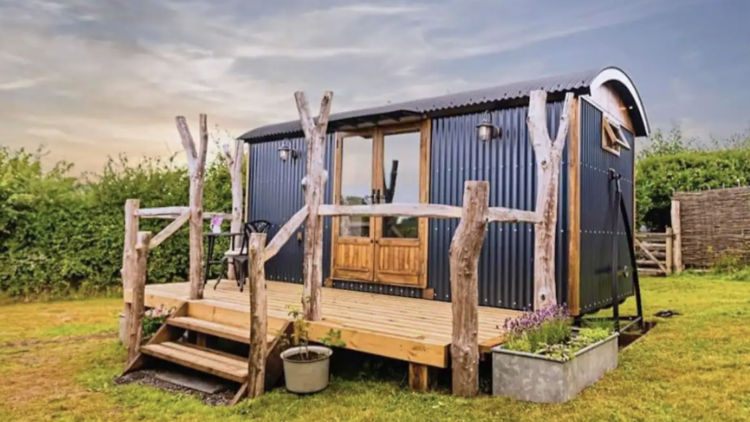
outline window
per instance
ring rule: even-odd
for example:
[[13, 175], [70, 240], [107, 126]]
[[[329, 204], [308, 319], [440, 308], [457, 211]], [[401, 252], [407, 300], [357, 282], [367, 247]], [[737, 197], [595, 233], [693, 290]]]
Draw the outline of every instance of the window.
[[616, 123], [608, 117], [603, 116], [602, 123], [602, 149], [619, 156], [621, 148], [629, 150], [632, 149], [620, 125]]

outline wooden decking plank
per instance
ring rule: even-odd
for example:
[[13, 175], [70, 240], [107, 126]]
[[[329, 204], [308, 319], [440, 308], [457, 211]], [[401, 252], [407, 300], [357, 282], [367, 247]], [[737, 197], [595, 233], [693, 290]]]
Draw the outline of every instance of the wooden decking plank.
[[[414, 305], [415, 298], [411, 298], [337, 289], [327, 288], [325, 297], [328, 303], [334, 306], [339, 306], [338, 302], [347, 303], [353, 302], [362, 305], [376, 308], [389, 307], [405, 312], [412, 310], [420, 310], [427, 309], [440, 311], [445, 314], [450, 314], [450, 306], [448, 302], [432, 301], [420, 301]], [[290, 303], [298, 303], [301, 289], [298, 285], [292, 283], [274, 282], [268, 281], [269, 292], [273, 292], [275, 297], [281, 297], [281, 295], [288, 294]], [[480, 307], [484, 313], [504, 318], [517, 316], [520, 312], [488, 307]], [[220, 297], [229, 299], [236, 298], [247, 302], [246, 298], [227, 287], [210, 293], [215, 294], [219, 292]]]
[[[249, 344], [249, 329], [244, 329], [225, 325], [190, 317], [178, 317], [176, 318], [170, 318], [167, 323], [169, 325], [186, 329], [242, 343]], [[276, 339], [275, 335], [269, 334], [266, 338], [269, 345]]]
[[[357, 303], [339, 303], [333, 304], [327, 303], [324, 296], [324, 317], [337, 320], [346, 319], [353, 322], [358, 320], [364, 323], [381, 322], [387, 326], [402, 328], [408, 332], [426, 335], [435, 334], [441, 338], [450, 337], [450, 333], [443, 328], [443, 324], [451, 325], [450, 307], [443, 307], [443, 313], [433, 313], [421, 312], [415, 315], [405, 310], [400, 311], [396, 309], [378, 308]], [[495, 335], [498, 326], [502, 326], [506, 319], [489, 318], [485, 315], [480, 315], [480, 326], [483, 332], [489, 331], [485, 337], [489, 338]], [[280, 300], [272, 295], [269, 300], [269, 307], [283, 310], [285, 303], [292, 303], [291, 299], [287, 301]]]
[[[451, 338], [452, 316], [450, 303], [329, 288], [325, 288], [323, 294], [323, 321], [311, 322], [310, 335], [313, 339], [325, 336], [330, 329], [340, 330], [348, 348], [378, 355], [432, 366], [445, 367]], [[245, 330], [249, 329], [249, 299], [246, 293], [240, 293], [233, 282], [222, 282], [216, 290], [205, 289], [205, 300], [189, 302], [193, 309], [188, 316]], [[279, 328], [290, 319], [286, 305], [299, 305], [302, 286], [297, 284], [268, 281], [268, 312], [269, 330], [274, 326]], [[507, 318], [519, 316], [520, 312], [495, 308], [479, 307], [479, 341], [485, 349], [503, 337], [502, 326]], [[163, 302], [187, 302], [189, 283], [172, 284], [147, 286], [147, 304]]]
[[[404, 308], [404, 304], [381, 306], [377, 304], [369, 304], [351, 301], [342, 301], [330, 303], [323, 301], [330, 311], [335, 312], [343, 313], [347, 311], [356, 315], [363, 315], [370, 314], [375, 317], [382, 316], [398, 317], [402, 318], [408, 316], [414, 319], [433, 322], [437, 320], [449, 322], [451, 318], [450, 307], [440, 307], [435, 311], [425, 313], [426, 309], [410, 304], [411, 308]], [[282, 307], [287, 303], [292, 303], [292, 301], [273, 295], [268, 305]], [[503, 321], [508, 317], [516, 315], [505, 315], [500, 317], [490, 316], [491, 321], [499, 320]], [[413, 300], [422, 300], [420, 299], [410, 299]]]
[[214, 375], [237, 382], [244, 382], [247, 376], [246, 362], [239, 360], [236, 362], [231, 362], [220, 356], [185, 347], [175, 347], [175, 343], [168, 342], [144, 346], [141, 350], [145, 354], [182, 365], [187, 367]]
[[[245, 306], [208, 299], [193, 303], [194, 308], [209, 303], [215, 307], [204, 307], [206, 313], [197, 316], [202, 319], [210, 320], [232, 326], [232, 321], [241, 321], [246, 327], [248, 323], [242, 315], [247, 313]], [[350, 317], [329, 310], [329, 313], [334, 315], [323, 317], [340, 324], [340, 320], [349, 320], [343, 324], [349, 327], [359, 327], [387, 334], [394, 334], [395, 326], [386, 324], [382, 326], [370, 323], [373, 322], [365, 316], [354, 315]], [[269, 309], [269, 317], [275, 314], [275, 318], [269, 318], [270, 328], [274, 325], [278, 328], [282, 326], [284, 320], [288, 319], [285, 311]], [[488, 326], [480, 323], [479, 339], [491, 338], [497, 335], [496, 326], [491, 321]], [[411, 330], [410, 326], [402, 335], [413, 338], [430, 338], [433, 330]], [[435, 335], [439, 341], [447, 341], [451, 335], [449, 325], [443, 334], [438, 331]], [[446, 326], [435, 321], [434, 327]], [[404, 318], [405, 324], [408, 328], [409, 318]], [[156, 299], [154, 303], [163, 302], [163, 300]], [[230, 307], [235, 309], [226, 309], [226, 304]], [[194, 311], [189, 315], [196, 316]], [[497, 325], [501, 325], [501, 321], [497, 321]], [[149, 299], [146, 304], [151, 305]], [[217, 311], [219, 315], [207, 315], [217, 313]], [[228, 313], [231, 315], [220, 315]]]
[[[245, 327], [249, 327], [249, 320], [247, 317], [248, 310], [241, 306], [219, 302], [212, 299], [198, 302], [192, 302], [189, 315], [199, 318], [213, 321], [228, 325], [241, 325]], [[366, 320], [360, 321], [354, 320], [350, 320], [343, 316], [336, 318], [325, 315], [324, 320], [342, 327], [355, 328], [363, 328], [371, 331], [389, 335], [395, 334], [411, 338], [422, 338], [426, 337], [423, 332], [417, 330], [405, 333], [394, 333], [393, 327], [389, 327], [372, 323]], [[290, 319], [285, 311], [269, 309], [269, 329], [274, 329], [278, 331], [279, 327], [283, 326], [283, 322]], [[211, 305], [217, 308], [207, 308], [204, 305]], [[201, 307], [205, 308], [201, 311], [196, 311]], [[438, 343], [446, 343], [443, 339]]]
[[246, 364], [246, 360], [238, 356], [232, 355], [218, 351], [214, 351], [207, 349], [204, 347], [175, 342], [160, 343], [168, 348], [195, 355], [195, 356], [216, 361], [228, 367], [245, 369]]

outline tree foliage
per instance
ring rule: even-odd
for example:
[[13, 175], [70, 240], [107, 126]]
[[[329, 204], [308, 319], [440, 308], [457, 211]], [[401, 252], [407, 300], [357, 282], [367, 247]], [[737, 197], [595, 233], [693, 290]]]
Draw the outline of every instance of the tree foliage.
[[[132, 164], [125, 155], [109, 159], [100, 174], [91, 174], [78, 178], [71, 176], [71, 164], [59, 163], [51, 171], [43, 172], [41, 162], [43, 151], [31, 152], [0, 147], [0, 289], [11, 295], [30, 295], [46, 292], [56, 293], [79, 288], [101, 290], [120, 286], [124, 233], [124, 204], [127, 198], [140, 198], [142, 208], [153, 207], [187, 205], [189, 183], [186, 168], [176, 165], [172, 159], [148, 159]], [[186, 279], [188, 266], [188, 242], [187, 229], [183, 228], [149, 255], [148, 283], [172, 282]], [[207, 165], [204, 210], [227, 211], [231, 209], [230, 179], [224, 162], [219, 158]], [[162, 220], [142, 220], [139, 228], [156, 233], [170, 222]]]

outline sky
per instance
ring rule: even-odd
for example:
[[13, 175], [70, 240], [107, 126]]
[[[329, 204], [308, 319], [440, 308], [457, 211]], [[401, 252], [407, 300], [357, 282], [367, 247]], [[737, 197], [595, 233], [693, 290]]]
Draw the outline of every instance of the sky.
[[334, 91], [333, 112], [614, 65], [626, 70], [640, 91], [652, 127], [667, 130], [677, 124], [689, 137], [725, 137], [749, 128], [750, 114], [743, 102], [750, 92], [747, 76], [750, 72], [750, 2], [743, 0], [576, 0], [452, 0], [408, 1], [273, 0], [0, 0], [0, 146], [34, 149], [43, 144], [49, 151], [46, 161], [68, 160], [79, 171], [98, 171], [109, 156], [125, 153], [132, 157], [181, 155], [182, 150], [173, 117], [184, 114], [196, 132], [199, 113], [207, 113], [211, 130], [222, 143], [258, 126], [297, 118], [293, 92], [304, 89], [314, 105], [325, 90]]

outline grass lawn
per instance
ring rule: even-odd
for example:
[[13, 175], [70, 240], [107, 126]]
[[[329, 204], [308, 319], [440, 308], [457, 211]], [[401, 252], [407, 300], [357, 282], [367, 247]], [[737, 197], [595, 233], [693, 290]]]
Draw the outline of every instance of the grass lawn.
[[[0, 306], [0, 421], [253, 421], [545, 421], [731, 421], [750, 420], [750, 283], [687, 275], [676, 278], [644, 280], [644, 303], [647, 316], [661, 309], [676, 309], [684, 315], [663, 320], [645, 337], [620, 354], [620, 368], [569, 403], [560, 405], [538, 405], [487, 396], [474, 399], [456, 399], [442, 392], [419, 394], [407, 390], [402, 379], [376, 378], [366, 373], [334, 378], [329, 389], [315, 396], [297, 397], [278, 389], [255, 401], [246, 401], [235, 407], [210, 407], [189, 396], [169, 393], [141, 385], [114, 386], [113, 379], [123, 368], [126, 352], [116, 339], [116, 316], [122, 305], [119, 299], [107, 299]], [[623, 312], [632, 313], [635, 306], [630, 299]]]

